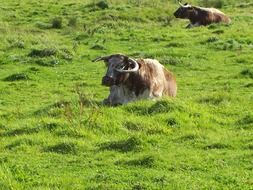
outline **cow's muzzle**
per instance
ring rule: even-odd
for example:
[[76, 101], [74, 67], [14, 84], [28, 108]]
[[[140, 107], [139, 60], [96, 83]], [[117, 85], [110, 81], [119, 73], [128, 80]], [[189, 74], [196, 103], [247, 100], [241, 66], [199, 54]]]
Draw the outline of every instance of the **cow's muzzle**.
[[114, 85], [114, 79], [108, 76], [104, 76], [102, 79], [102, 85], [106, 86], [110, 86]]

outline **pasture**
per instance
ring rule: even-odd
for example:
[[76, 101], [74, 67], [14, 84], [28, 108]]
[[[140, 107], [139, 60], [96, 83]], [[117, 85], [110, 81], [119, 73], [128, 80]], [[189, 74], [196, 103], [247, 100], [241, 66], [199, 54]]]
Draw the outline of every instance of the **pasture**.
[[[131, 189], [135, 190], [148, 189], [229, 189], [247, 190], [253, 189], [253, 28], [253, 4], [251, 0], [235, 1], [236, 0], [191, 1], [192, 4], [216, 6], [231, 17], [232, 24], [228, 26], [220, 24], [188, 29], [184, 28], [190, 21], [173, 18], [173, 13], [178, 7], [177, 1], [153, 0], [121, 0], [95, 1], [68, 0], [16, 1], [2, 0], [0, 6], [0, 165], [0, 189], [60, 189]], [[122, 52], [134, 58], [156, 58], [177, 77], [178, 93], [176, 99], [164, 98], [157, 101], [144, 100], [117, 107], [101, 106], [101, 101], [108, 96], [109, 89], [100, 85], [106, 68], [103, 63], [94, 63], [90, 61], [98, 56]]]

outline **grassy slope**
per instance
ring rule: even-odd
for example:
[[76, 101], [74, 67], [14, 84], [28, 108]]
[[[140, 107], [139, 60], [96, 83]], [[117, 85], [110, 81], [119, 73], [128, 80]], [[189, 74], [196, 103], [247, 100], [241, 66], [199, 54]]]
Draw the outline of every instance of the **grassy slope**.
[[[253, 16], [252, 5], [248, 7], [240, 6], [234, 1], [227, 1], [222, 10], [232, 16], [233, 24], [230, 26], [216, 25], [185, 30], [186, 21], [174, 19], [171, 15], [178, 5], [171, 2], [140, 1], [140, 6], [124, 1], [110, 1], [110, 9], [101, 10], [82, 1], [52, 1], [46, 0], [41, 3], [34, 1], [23, 1], [19, 3], [4, 1], [0, 5], [0, 149], [0, 189], [184, 189], [252, 189], [253, 181], [252, 173], [253, 145], [252, 131], [253, 127], [253, 60]], [[100, 81], [105, 71], [105, 65], [90, 63], [94, 57], [120, 52], [136, 57], [149, 57], [158, 59], [176, 75], [179, 89], [177, 99], [163, 99], [156, 102], [150, 101], [142, 101], [114, 108], [100, 106], [99, 102], [108, 95], [108, 89], [100, 85]], [[43, 57], [28, 56], [34, 49], [41, 50], [47, 48], [56, 51], [55, 55]], [[58, 16], [63, 17], [63, 27], [59, 29], [50, 29], [50, 20]], [[69, 19], [77, 18], [76, 27], [68, 26]]]

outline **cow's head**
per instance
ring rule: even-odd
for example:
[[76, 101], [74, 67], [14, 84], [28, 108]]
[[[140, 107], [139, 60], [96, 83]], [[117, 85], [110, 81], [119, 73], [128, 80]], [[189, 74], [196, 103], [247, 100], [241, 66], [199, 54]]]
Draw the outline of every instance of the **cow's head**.
[[183, 4], [179, 2], [180, 7], [174, 12], [174, 16], [177, 18], [179, 18], [186, 19], [190, 17], [194, 14], [195, 14], [195, 8], [191, 5], [187, 3], [186, 2], [183, 6]]
[[102, 85], [109, 86], [121, 84], [122, 82], [126, 81], [130, 74], [131, 73], [136, 73], [139, 69], [139, 64], [133, 59], [128, 57], [128, 56], [120, 54], [113, 54], [113, 55], [96, 58], [93, 62], [102, 61], [104, 61], [106, 65], [107, 69], [107, 71], [105, 75], [102, 79]]

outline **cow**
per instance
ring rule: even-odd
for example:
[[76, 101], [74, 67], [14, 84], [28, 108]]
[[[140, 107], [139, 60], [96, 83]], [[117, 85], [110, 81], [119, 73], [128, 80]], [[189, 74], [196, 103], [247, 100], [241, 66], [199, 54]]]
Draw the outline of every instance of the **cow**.
[[134, 59], [122, 54], [112, 54], [114, 55], [105, 56], [96, 58], [93, 62], [104, 61], [107, 68], [107, 71], [105, 75], [102, 79], [102, 85], [110, 87], [110, 93], [108, 97], [102, 102], [106, 105], [114, 106], [119, 105], [126, 104], [130, 102], [142, 99], [155, 99], [163, 96], [164, 95], [168, 96], [175, 97], [177, 92], [177, 87], [176, 80], [172, 73], [164, 68], [164, 66], [154, 59]]
[[186, 28], [190, 28], [203, 25], [205, 26], [214, 23], [218, 23], [222, 22], [223, 23], [230, 24], [231, 22], [230, 18], [224, 14], [224, 13], [217, 9], [213, 8], [205, 8], [201, 7], [193, 6], [187, 3], [184, 4], [184, 5], [179, 2], [180, 6], [174, 13], [174, 16], [177, 18], [188, 19], [190, 20], [190, 24], [187, 25]]

